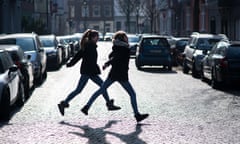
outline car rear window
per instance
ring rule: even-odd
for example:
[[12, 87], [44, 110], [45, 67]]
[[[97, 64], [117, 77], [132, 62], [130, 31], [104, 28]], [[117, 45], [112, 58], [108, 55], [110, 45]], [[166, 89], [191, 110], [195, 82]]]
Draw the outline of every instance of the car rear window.
[[240, 59], [240, 45], [238, 46], [230, 46], [227, 52], [227, 57], [232, 58]]
[[143, 39], [143, 42], [142, 43], [144, 48], [164, 48], [169, 47], [169, 43], [168, 43], [167, 39], [161, 38], [146, 38], [148, 39]]

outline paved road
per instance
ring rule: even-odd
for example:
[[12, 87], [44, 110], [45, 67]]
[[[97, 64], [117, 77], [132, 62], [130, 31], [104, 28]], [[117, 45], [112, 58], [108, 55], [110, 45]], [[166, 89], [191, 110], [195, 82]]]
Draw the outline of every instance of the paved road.
[[[3, 144], [164, 144], [177, 144], [236, 144], [240, 142], [240, 91], [236, 89], [221, 91], [214, 90], [210, 86], [198, 79], [194, 79], [190, 75], [186, 75], [176, 68], [171, 72], [160, 68], [147, 68], [142, 71], [138, 71], [135, 67], [133, 58], [130, 63], [130, 80], [136, 91], [138, 100], [139, 110], [143, 113], [149, 113], [150, 117], [139, 124], [135, 121], [130, 104], [129, 96], [127, 94], [118, 83], [111, 86], [108, 91], [111, 97], [115, 99], [116, 104], [123, 108], [119, 111], [111, 112], [107, 111], [103, 98], [99, 97], [90, 110], [88, 117], [81, 113], [80, 110], [90, 96], [98, 87], [90, 81], [81, 94], [71, 101], [70, 108], [66, 109], [66, 113], [63, 118], [57, 110], [57, 103], [64, 98], [73, 90], [77, 83], [79, 78], [79, 63], [71, 68], [62, 67], [59, 71], [50, 71], [46, 80], [42, 85], [36, 88], [22, 109], [17, 109], [8, 123], [1, 123], [0, 128], [0, 143]], [[102, 65], [106, 59], [110, 49], [111, 43], [99, 43], [99, 65]], [[105, 79], [109, 69], [102, 72], [101, 76]]]

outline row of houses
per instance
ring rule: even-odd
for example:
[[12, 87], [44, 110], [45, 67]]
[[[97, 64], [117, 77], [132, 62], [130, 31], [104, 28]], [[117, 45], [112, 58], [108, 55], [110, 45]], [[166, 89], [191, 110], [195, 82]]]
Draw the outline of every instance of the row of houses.
[[0, 33], [4, 33], [25, 32], [34, 31], [38, 33], [54, 33], [58, 35], [68, 34], [78, 32], [83, 32], [85, 29], [90, 28], [98, 30], [103, 33], [108, 32], [113, 32], [119, 30], [124, 30], [130, 33], [154, 33], [163, 35], [186, 36], [195, 31], [207, 33], [223, 33], [227, 35], [232, 39], [236, 40], [240, 40], [240, 14], [238, 14], [238, 10], [240, 7], [240, 0], [151, 0], [147, 1], [143, 0], [10, 0], [0, 0]]

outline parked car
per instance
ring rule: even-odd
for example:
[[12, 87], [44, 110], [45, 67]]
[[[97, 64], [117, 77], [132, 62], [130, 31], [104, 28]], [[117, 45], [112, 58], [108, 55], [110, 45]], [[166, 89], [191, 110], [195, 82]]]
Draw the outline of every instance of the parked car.
[[174, 45], [172, 49], [173, 63], [173, 64], [178, 65], [182, 65], [183, 59], [183, 54], [185, 47], [188, 43], [189, 42], [189, 38], [187, 37], [177, 37]]
[[19, 69], [21, 73], [21, 79], [24, 85], [24, 91], [25, 97], [29, 97], [30, 92], [34, 87], [34, 77], [32, 63], [30, 61], [30, 56], [26, 57], [22, 49], [17, 45], [0, 45], [0, 49], [3, 50], [7, 51], [10, 55], [14, 63]]
[[10, 117], [10, 109], [12, 105], [17, 104], [20, 106], [24, 105], [25, 99], [24, 91], [24, 87], [20, 77], [20, 73], [18, 68], [13, 62], [10, 56], [7, 51], [1, 50], [0, 51], [0, 118], [3, 119], [7, 119], [7, 121]]
[[133, 55], [137, 54], [136, 53], [137, 44], [138, 44], [140, 40], [140, 36], [136, 34], [127, 34], [128, 38], [129, 46], [130, 50], [130, 54]]
[[189, 44], [185, 46], [184, 52], [183, 69], [183, 73], [187, 74], [191, 69], [192, 73], [193, 78], [194, 77], [198, 77], [200, 76], [200, 72], [201, 66], [200, 64], [205, 55], [204, 55], [203, 51], [207, 50], [211, 50], [214, 45], [218, 42], [222, 40], [228, 40], [228, 39], [225, 35], [221, 34], [213, 35], [215, 34], [205, 34], [194, 32], [190, 37]]
[[52, 68], [57, 69], [61, 67], [63, 60], [62, 52], [62, 48], [58, 45], [58, 42], [55, 35], [40, 35], [39, 38], [43, 47], [45, 50], [47, 57], [47, 68], [52, 69]]
[[104, 41], [112, 41], [112, 40], [114, 33], [110, 32], [106, 32], [104, 36]]
[[47, 76], [46, 66], [47, 62], [47, 57], [45, 52], [43, 48], [39, 39], [39, 36], [35, 33], [18, 33], [16, 34], [8, 34], [4, 36], [0, 37], [0, 44], [8, 44], [19, 45], [22, 49], [23, 50], [25, 55], [28, 56], [28, 55], [30, 56], [30, 60], [33, 66], [34, 76], [34, 82], [37, 83], [42, 83], [43, 81]]
[[142, 66], [148, 65], [152, 66], [154, 65], [158, 65], [166, 67], [168, 67], [168, 70], [172, 70], [172, 60], [171, 55], [170, 46], [166, 37], [160, 36], [142, 36], [142, 37], [137, 48], [136, 53], [135, 64], [138, 69], [141, 69]]
[[66, 41], [65, 39], [60, 36], [57, 36], [56, 38], [58, 42], [58, 46], [62, 49], [62, 57], [64, 62], [67, 62], [71, 55], [71, 51], [70, 46]]
[[224, 85], [222, 84], [230, 84], [236, 82], [240, 83], [240, 42], [230, 42], [222, 41], [218, 43], [213, 47], [213, 48], [203, 59], [201, 65], [201, 77], [204, 81], [204, 79], [210, 80], [211, 83], [210, 83], [213, 88], [222, 88], [220, 87]]
[[70, 48], [70, 53], [69, 53], [71, 58], [72, 57], [77, 53], [77, 51], [80, 49], [79, 42], [80, 39], [76, 37], [74, 37], [71, 35], [64, 35], [62, 36], [57, 36], [58, 39], [62, 39], [63, 40], [67, 43], [68, 43], [68, 44]]

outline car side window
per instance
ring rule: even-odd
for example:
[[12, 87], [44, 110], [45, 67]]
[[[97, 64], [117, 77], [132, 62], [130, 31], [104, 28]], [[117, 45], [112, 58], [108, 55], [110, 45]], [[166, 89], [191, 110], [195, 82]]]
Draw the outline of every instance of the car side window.
[[2, 59], [1, 63], [2, 61], [4, 71], [5, 71], [10, 68], [13, 64], [11, 59], [10, 56], [5, 53], [1, 53], [1, 61]]

